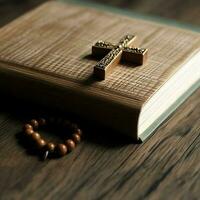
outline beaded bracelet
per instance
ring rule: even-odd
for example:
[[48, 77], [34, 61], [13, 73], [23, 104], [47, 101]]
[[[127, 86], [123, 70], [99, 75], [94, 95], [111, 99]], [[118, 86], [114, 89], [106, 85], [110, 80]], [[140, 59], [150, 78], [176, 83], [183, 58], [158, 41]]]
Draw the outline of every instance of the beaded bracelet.
[[[30, 123], [25, 124], [23, 128], [23, 132], [24, 136], [28, 138], [37, 150], [44, 153], [44, 160], [46, 160], [50, 154], [60, 156], [60, 157], [65, 155], [75, 149], [76, 145], [81, 142], [82, 131], [78, 127], [76, 124], [74, 124], [67, 120], [65, 121], [58, 120], [56, 121], [53, 117], [48, 120], [42, 118], [38, 120], [34, 119], [31, 120]], [[67, 139], [68, 138], [64, 138], [64, 143], [60, 143], [56, 144], [52, 142], [49, 142], [45, 141], [37, 131], [40, 126], [44, 127], [47, 125], [53, 125], [51, 124], [63, 125], [63, 128], [67, 128], [69, 130], [71, 137]]]

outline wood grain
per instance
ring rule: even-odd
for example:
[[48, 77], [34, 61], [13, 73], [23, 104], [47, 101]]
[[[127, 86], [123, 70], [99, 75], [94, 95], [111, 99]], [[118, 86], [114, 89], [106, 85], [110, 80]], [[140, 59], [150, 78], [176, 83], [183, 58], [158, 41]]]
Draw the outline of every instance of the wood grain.
[[[13, 65], [19, 66], [17, 70], [20, 72], [22, 68], [34, 77], [34, 71], [45, 74], [68, 81], [70, 86], [75, 84], [81, 88], [85, 92], [87, 96], [98, 95], [105, 99], [107, 98], [118, 103], [132, 107], [137, 108], [144, 104], [169, 78], [180, 68], [183, 63], [199, 49], [200, 43], [200, 34], [181, 30], [175, 28], [139, 20], [93, 10], [68, 4], [49, 2], [1, 29], [0, 34], [0, 61]], [[140, 41], [142, 47], [149, 49], [149, 53], [148, 62], [139, 67], [123, 65], [117, 65], [113, 73], [104, 81], [94, 81], [93, 84], [88, 84], [87, 89], [84, 83], [93, 75], [93, 68], [97, 63], [96, 59], [87, 59], [91, 54], [91, 48], [94, 43], [99, 40], [106, 40], [117, 43], [126, 33], [137, 35]], [[68, 89], [66, 83], [63, 87]], [[73, 24], [76, 20], [76, 26]]]
[[39, 161], [36, 155], [28, 153], [18, 138], [24, 118], [30, 118], [34, 113], [25, 111], [28, 107], [21, 107], [19, 106], [11, 111], [8, 106], [1, 109], [0, 126], [0, 144], [1, 148], [0, 155], [1, 160], [0, 165], [0, 193], [1, 199], [86, 199], [141, 199], [145, 198], [152, 199], [168, 199], [173, 196], [173, 199], [198, 199], [199, 195], [200, 173], [200, 139], [199, 135], [200, 129], [199, 125], [200, 121], [199, 117], [200, 111], [199, 90], [182, 106], [170, 120], [166, 123], [144, 144], [123, 144], [122, 140], [116, 137], [109, 138], [104, 129], [104, 135], [94, 130], [87, 131], [84, 141], [77, 148], [74, 152], [61, 159], [52, 160], [45, 162]]
[[[122, 145], [120, 139], [109, 138], [104, 134], [97, 134], [96, 131], [88, 131], [83, 143], [71, 154], [63, 159], [46, 162], [39, 161], [37, 157], [26, 153], [26, 151], [18, 141], [17, 136], [25, 119], [32, 118], [39, 111], [31, 112], [31, 106], [25, 107], [20, 105], [16, 101], [14, 108], [10, 106], [15, 102], [10, 98], [11, 103], [6, 104], [1, 95], [0, 118], [0, 199], [6, 200], [15, 199], [25, 200], [30, 199], [119, 199], [199, 199], [200, 193], [199, 187], [200, 183], [200, 120], [200, 90], [198, 90], [185, 104], [181, 106], [177, 112], [162, 126], [152, 138], [142, 145]], [[188, 15], [183, 13], [186, 21], [191, 21], [196, 12], [191, 12]], [[19, 7], [12, 1], [8, 1], [12, 7], [12, 11]], [[163, 3], [155, 7], [155, 12], [161, 12]], [[1, 17], [0, 22], [8, 16], [6, 9]], [[169, 9], [167, 15], [173, 17], [173, 9]], [[199, 1], [194, 1], [193, 5], [197, 10]], [[180, 10], [188, 10], [181, 2]], [[28, 4], [24, 1], [24, 8], [29, 8]], [[141, 5], [144, 1], [138, 1], [136, 5]], [[173, 1], [174, 5], [178, 5], [179, 1]], [[151, 5], [147, 4], [150, 11], [152, 9]], [[168, 4], [170, 2], [163, 1]]]

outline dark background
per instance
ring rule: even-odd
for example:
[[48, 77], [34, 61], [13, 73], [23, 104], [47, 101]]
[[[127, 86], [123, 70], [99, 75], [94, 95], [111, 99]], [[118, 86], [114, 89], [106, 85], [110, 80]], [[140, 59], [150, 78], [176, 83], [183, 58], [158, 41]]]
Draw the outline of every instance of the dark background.
[[[144, 14], [156, 16], [172, 19], [182, 22], [188, 23], [194, 25], [200, 25], [200, 0], [167, 0], [169, 1], [163, 0], [108, 0], [82, 0], [81, 3], [88, 2], [96, 2], [102, 4], [116, 7], [129, 10], [130, 11], [139, 13]], [[43, 2], [47, 0], [0, 0], [0, 15], [1, 17], [0, 22], [0, 26], [6, 23], [20, 15], [26, 11], [31, 9], [31, 8], [36, 6]]]

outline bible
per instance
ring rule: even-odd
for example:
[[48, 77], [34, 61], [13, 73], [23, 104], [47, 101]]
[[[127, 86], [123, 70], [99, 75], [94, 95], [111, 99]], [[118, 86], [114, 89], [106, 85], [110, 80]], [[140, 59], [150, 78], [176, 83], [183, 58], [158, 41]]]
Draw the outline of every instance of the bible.
[[[52, 1], [44, 4], [22, 16], [0, 29], [0, 86], [1, 91], [29, 100], [60, 109], [64, 112], [70, 112], [94, 122], [101, 124], [123, 134], [129, 135], [135, 140], [143, 141], [153, 133], [200, 85], [200, 34], [190, 31], [148, 21], [128, 17], [90, 8]], [[124, 40], [128, 42], [124, 46]], [[93, 76], [97, 75], [100, 79]]]

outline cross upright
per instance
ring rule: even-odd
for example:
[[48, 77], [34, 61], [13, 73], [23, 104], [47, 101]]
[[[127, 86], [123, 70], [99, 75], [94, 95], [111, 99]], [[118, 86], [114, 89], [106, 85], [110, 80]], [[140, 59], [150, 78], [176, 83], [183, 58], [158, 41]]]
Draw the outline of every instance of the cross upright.
[[131, 35], [127, 35], [121, 39], [117, 45], [115, 45], [111, 43], [102, 41], [98, 41], [95, 45], [92, 46], [92, 54], [93, 56], [104, 57], [100, 61], [94, 68], [94, 76], [101, 80], [104, 80], [107, 76], [115, 67], [120, 61], [121, 60], [133, 63], [138, 65], [142, 65], [146, 59], [147, 55], [148, 49], [132, 47], [135, 41], [136, 37], [137, 36]]

